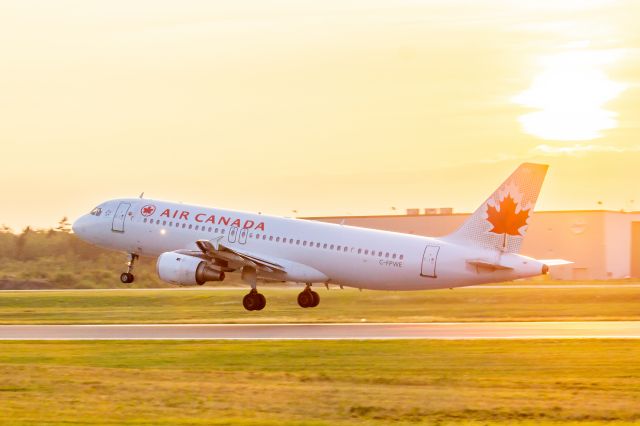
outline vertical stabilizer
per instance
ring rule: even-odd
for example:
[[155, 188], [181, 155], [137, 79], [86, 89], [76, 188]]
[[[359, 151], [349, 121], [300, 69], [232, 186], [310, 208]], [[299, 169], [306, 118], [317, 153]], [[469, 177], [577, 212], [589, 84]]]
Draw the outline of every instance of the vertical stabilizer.
[[459, 229], [445, 238], [449, 241], [512, 253], [518, 253], [527, 230], [530, 217], [532, 213], [549, 165], [524, 163], [491, 195]]

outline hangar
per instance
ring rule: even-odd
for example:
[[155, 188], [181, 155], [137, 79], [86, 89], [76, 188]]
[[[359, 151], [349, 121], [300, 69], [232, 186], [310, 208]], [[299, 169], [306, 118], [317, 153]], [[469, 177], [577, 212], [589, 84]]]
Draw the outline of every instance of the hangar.
[[[575, 280], [640, 278], [640, 212], [633, 212], [598, 210], [584, 210], [582, 211], [548, 211], [534, 212], [530, 219], [528, 232], [522, 247], [522, 254], [540, 259], [562, 258], [573, 261], [573, 264], [553, 267], [550, 274], [552, 279]], [[463, 223], [470, 214], [464, 213], [454, 213], [450, 207], [439, 209], [408, 209], [406, 215], [353, 216], [309, 217], [309, 219], [354, 226], [436, 237], [447, 235]]]

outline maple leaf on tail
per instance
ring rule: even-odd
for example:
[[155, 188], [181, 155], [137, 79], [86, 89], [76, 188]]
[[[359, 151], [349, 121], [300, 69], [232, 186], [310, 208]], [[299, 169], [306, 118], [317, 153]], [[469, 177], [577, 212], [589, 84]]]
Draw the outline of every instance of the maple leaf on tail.
[[520, 232], [520, 228], [527, 224], [530, 209], [525, 210], [523, 209], [516, 213], [517, 208], [517, 204], [511, 195], [509, 193], [499, 204], [499, 211], [496, 207], [488, 205], [487, 210], [487, 220], [493, 227], [489, 232], [504, 235], [503, 243], [503, 247], [506, 247], [506, 235], [519, 236], [523, 236]]

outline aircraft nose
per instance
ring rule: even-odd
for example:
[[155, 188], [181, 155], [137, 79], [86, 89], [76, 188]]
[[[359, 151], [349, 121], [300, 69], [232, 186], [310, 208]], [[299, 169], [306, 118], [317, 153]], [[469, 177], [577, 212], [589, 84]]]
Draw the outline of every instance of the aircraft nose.
[[88, 227], [89, 218], [85, 215], [77, 219], [72, 225], [72, 229], [74, 233], [78, 236], [82, 238], [82, 237], [86, 236], [87, 227]]

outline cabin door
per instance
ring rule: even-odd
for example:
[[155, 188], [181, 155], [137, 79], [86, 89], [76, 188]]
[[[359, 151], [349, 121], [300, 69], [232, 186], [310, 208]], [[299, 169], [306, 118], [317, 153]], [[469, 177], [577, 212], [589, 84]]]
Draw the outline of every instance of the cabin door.
[[112, 224], [112, 231], [119, 232], [124, 232], [124, 227], [126, 216], [132, 204], [124, 202], [121, 202], [118, 207], [115, 213]]
[[421, 270], [421, 276], [425, 277], [436, 278], [436, 268], [437, 258], [439, 251], [440, 246], [426, 246], [423, 256]]

